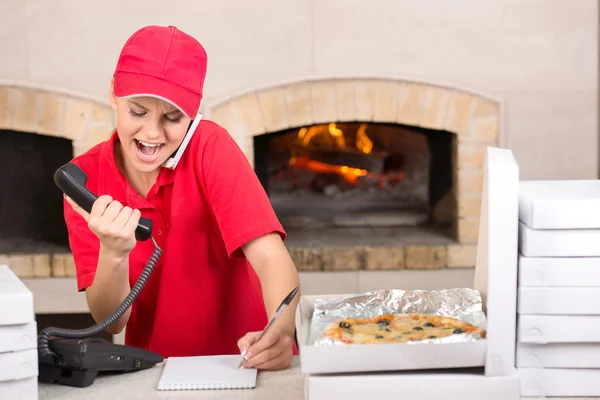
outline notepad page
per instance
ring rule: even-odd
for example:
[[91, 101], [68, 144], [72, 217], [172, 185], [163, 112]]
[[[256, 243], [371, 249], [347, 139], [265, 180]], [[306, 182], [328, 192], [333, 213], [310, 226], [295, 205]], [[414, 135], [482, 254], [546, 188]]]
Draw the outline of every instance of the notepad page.
[[218, 356], [168, 357], [158, 384], [158, 390], [192, 390], [215, 389], [248, 389], [256, 387], [257, 369], [245, 369], [237, 368], [241, 359], [239, 355], [222, 355]]

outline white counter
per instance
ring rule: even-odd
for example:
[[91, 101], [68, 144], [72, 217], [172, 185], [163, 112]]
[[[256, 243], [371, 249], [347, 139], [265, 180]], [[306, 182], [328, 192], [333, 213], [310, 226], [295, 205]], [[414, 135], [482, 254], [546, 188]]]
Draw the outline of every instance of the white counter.
[[[160, 391], [156, 390], [163, 366], [163, 363], [150, 369], [127, 374], [97, 377], [95, 382], [87, 388], [76, 388], [39, 383], [39, 399], [79, 400], [83, 399], [104, 400], [102, 399], [118, 400], [187, 399], [206, 399], [277, 400], [281, 399], [290, 400], [304, 400], [304, 380], [300, 372], [299, 359], [295, 357], [290, 368], [285, 370], [273, 372], [267, 371], [259, 371], [256, 389], [197, 391]], [[560, 398], [564, 400], [592, 400], [592, 398]]]
[[158, 365], [153, 368], [126, 374], [98, 376], [92, 385], [86, 388], [77, 388], [39, 383], [39, 399], [49, 399], [72, 400], [86, 399], [101, 400], [107, 399], [114, 400], [124, 400], [181, 399], [226, 399], [269, 400], [273, 399], [304, 400], [304, 381], [300, 373], [299, 364], [299, 359], [295, 357], [289, 369], [274, 372], [261, 370], [258, 374], [256, 389], [196, 391], [158, 391], [156, 388], [159, 381], [164, 363]]

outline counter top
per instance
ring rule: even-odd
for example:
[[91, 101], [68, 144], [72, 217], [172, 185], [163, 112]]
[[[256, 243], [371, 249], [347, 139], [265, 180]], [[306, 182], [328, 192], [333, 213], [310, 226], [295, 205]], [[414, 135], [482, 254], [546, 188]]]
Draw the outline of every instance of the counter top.
[[88, 399], [101, 400], [105, 399], [116, 400], [122, 400], [183, 399], [204, 399], [277, 400], [281, 399], [292, 400], [304, 400], [304, 380], [300, 372], [298, 356], [293, 358], [291, 368], [279, 371], [259, 371], [256, 389], [221, 390], [167, 391], [160, 391], [156, 389], [162, 373], [164, 362], [150, 369], [124, 374], [99, 376], [92, 385], [86, 388], [79, 388], [39, 383], [39, 399], [49, 399], [72, 400]]
[[[304, 400], [304, 380], [300, 371], [299, 358], [294, 356], [291, 368], [279, 371], [262, 371], [258, 372], [257, 385], [255, 389], [197, 391], [158, 391], [156, 387], [160, 378], [164, 363], [159, 364], [150, 369], [126, 374], [98, 376], [93, 384], [86, 388], [77, 388], [39, 383], [39, 399], [50, 399], [73, 400], [88, 399], [101, 400], [105, 399], [116, 400], [131, 400], [142, 399], [146, 400], [159, 399], [206, 399], [277, 400], [281, 399], [292, 400]], [[592, 398], [560, 398], [564, 400], [592, 400]]]

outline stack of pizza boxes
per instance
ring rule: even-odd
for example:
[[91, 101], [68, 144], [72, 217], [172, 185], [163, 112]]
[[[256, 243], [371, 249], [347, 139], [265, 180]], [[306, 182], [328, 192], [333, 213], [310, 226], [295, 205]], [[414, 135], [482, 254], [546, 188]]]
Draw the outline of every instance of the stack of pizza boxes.
[[523, 396], [600, 396], [600, 180], [560, 181], [524, 181], [520, 183], [519, 222], [519, 268], [517, 350], [517, 365], [522, 382]]
[[38, 366], [37, 343], [37, 326], [35, 318], [32, 293], [7, 265], [0, 265], [0, 399], [34, 400], [38, 398]]
[[520, 400], [521, 384], [515, 364], [516, 336], [519, 168], [510, 150], [489, 147], [486, 154], [477, 261], [473, 288], [480, 292], [486, 319], [486, 337], [475, 341], [452, 343], [349, 344], [315, 347], [311, 327], [315, 301], [344, 295], [305, 295], [300, 298], [296, 318], [301, 370], [305, 377], [305, 399], [310, 400], [385, 398], [397, 400], [437, 400], [444, 398], [467, 400]]

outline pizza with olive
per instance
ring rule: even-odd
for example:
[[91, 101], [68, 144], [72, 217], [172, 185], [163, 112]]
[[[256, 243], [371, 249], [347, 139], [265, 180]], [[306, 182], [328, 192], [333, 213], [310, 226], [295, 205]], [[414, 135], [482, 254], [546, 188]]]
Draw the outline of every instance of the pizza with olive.
[[409, 314], [385, 314], [376, 317], [368, 318], [346, 318], [333, 324], [324, 331], [323, 335], [333, 340], [348, 344], [405, 343], [407, 342], [441, 338], [457, 334], [466, 334], [477, 335], [481, 338], [485, 338], [486, 330], [454, 318], [435, 315]]

